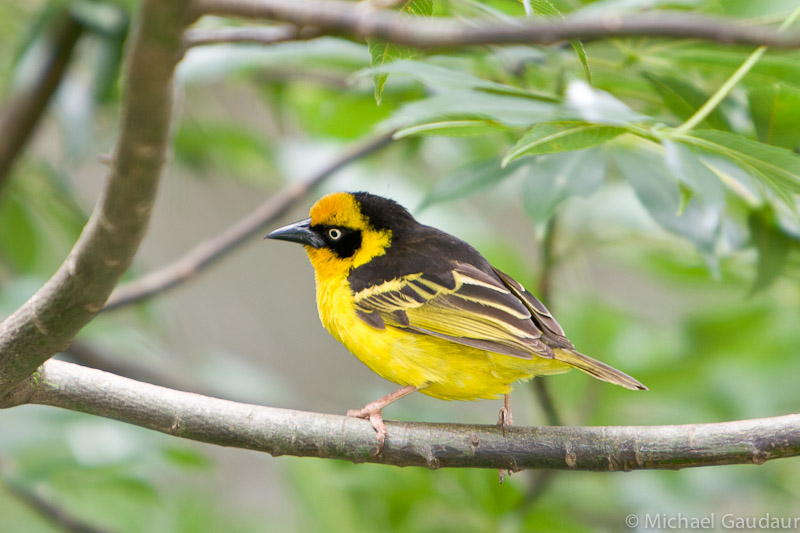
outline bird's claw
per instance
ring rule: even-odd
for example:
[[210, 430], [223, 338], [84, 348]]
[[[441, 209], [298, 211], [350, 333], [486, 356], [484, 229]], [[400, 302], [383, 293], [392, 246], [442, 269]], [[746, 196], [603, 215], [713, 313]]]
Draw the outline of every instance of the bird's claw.
[[[498, 420], [497, 425], [501, 427], [503, 434], [504, 439], [508, 428], [510, 428], [513, 423], [513, 419], [506, 400], [506, 405], [499, 410]], [[506, 476], [506, 475], [511, 476], [514, 470], [510, 469], [499, 469], [499, 483], [502, 484]]]
[[513, 425], [513, 419], [510, 411], [507, 407], [502, 407], [499, 412], [497, 425], [502, 428], [503, 436], [506, 436], [507, 429]]
[[375, 450], [374, 455], [379, 455], [382, 451], [384, 446], [387, 433], [386, 427], [382, 419], [381, 409], [370, 409], [369, 405], [364, 408], [357, 410], [348, 410], [347, 416], [358, 418], [367, 419], [375, 430], [378, 443], [377, 449]]

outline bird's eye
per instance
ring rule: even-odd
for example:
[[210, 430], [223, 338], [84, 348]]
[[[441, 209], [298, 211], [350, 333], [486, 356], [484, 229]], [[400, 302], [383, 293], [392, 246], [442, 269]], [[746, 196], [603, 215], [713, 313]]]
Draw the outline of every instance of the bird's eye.
[[339, 240], [342, 236], [342, 232], [340, 229], [336, 228], [330, 228], [328, 231], [328, 235], [330, 239], [335, 240]]

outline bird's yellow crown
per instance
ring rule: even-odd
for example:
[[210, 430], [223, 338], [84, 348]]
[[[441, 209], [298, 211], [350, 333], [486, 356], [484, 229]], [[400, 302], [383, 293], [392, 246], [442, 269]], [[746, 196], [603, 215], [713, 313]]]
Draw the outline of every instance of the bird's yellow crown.
[[370, 227], [369, 221], [362, 213], [358, 202], [352, 194], [344, 192], [335, 192], [327, 195], [316, 202], [310, 209], [311, 226], [325, 225], [340, 226], [358, 230], [364, 230]]

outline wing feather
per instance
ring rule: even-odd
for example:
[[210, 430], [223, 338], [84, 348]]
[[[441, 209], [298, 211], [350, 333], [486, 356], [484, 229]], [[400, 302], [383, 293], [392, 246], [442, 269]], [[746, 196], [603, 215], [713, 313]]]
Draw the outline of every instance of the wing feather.
[[498, 269], [492, 268], [505, 285], [525, 306], [531, 313], [531, 317], [538, 327], [544, 334], [545, 339], [551, 343], [554, 347], [570, 350], [574, 350], [574, 346], [572, 342], [567, 339], [563, 329], [542, 303], [534, 295], [530, 293], [518, 282]]
[[427, 335], [488, 351], [530, 360], [535, 356], [556, 359], [601, 379], [632, 389], [646, 389], [641, 383], [621, 372], [576, 351], [561, 327], [543, 304], [514, 279], [493, 267], [469, 244], [433, 228], [417, 225], [391, 246], [391, 252], [374, 258], [369, 262], [354, 269], [347, 278], [355, 297], [356, 313], [363, 322], [376, 329], [392, 327], [422, 335]]
[[516, 357], [531, 359], [535, 355], [552, 359], [553, 350], [541, 340], [542, 334], [532, 319], [531, 312], [515, 293], [494, 273], [488, 273], [468, 263], [454, 263], [448, 272], [434, 274], [416, 273], [398, 277], [363, 289], [355, 294], [357, 313], [364, 322], [379, 329], [391, 326], [422, 334], [431, 335], [458, 343]]

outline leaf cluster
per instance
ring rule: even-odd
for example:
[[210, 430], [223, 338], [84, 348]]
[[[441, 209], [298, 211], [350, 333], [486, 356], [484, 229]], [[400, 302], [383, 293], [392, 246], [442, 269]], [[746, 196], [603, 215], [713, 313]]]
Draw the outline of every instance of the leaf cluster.
[[[650, 39], [630, 39], [622, 41], [546, 51], [518, 49], [486, 50], [463, 54], [459, 61], [440, 56], [405, 58], [373, 66], [377, 93], [383, 92], [387, 75], [414, 79], [428, 90], [427, 97], [404, 104], [383, 124], [401, 128], [396, 137], [449, 136], [471, 146], [491, 144], [495, 152], [471, 157], [435, 184], [424, 206], [470, 195], [514, 176], [522, 182], [520, 196], [534, 223], [545, 223], [569, 198], [590, 196], [608, 180], [624, 180], [659, 226], [693, 242], [713, 272], [718, 270], [719, 258], [736, 250], [754, 246], [760, 257], [753, 289], [766, 287], [783, 271], [790, 253], [798, 248], [798, 193], [800, 189], [800, 131], [796, 126], [800, 105], [800, 72], [796, 53], [768, 53], [757, 61], [741, 83], [708, 110], [694, 129], [687, 122], [708, 102], [726, 79], [748, 60], [749, 50], [712, 47], [692, 42], [666, 42]], [[548, 2], [533, 2], [535, 16], [560, 15]], [[750, 233], [750, 238], [742, 240], [723, 229], [734, 224]], [[506, 16], [484, 7], [488, 17]], [[600, 9], [592, 3], [582, 11]]]

